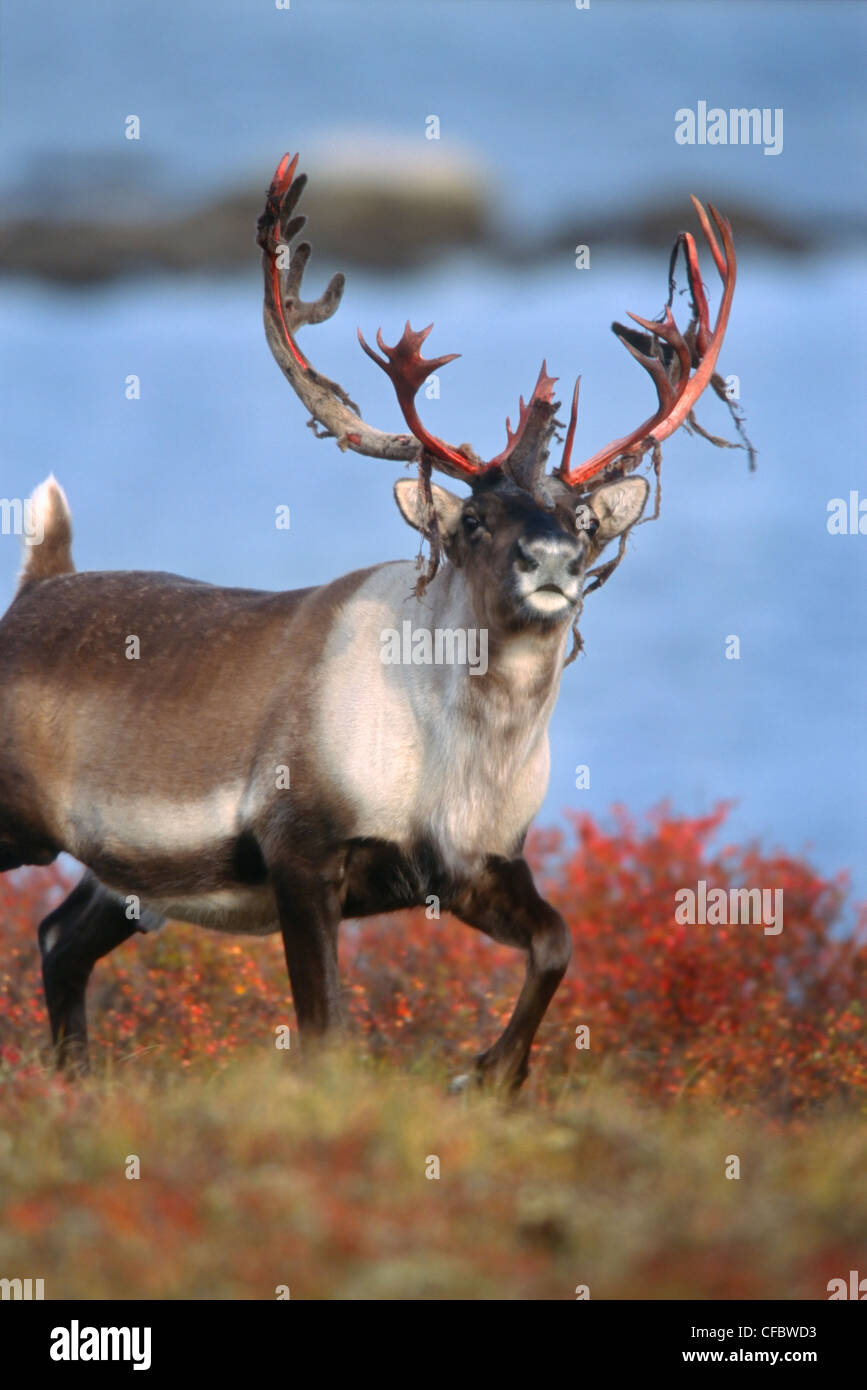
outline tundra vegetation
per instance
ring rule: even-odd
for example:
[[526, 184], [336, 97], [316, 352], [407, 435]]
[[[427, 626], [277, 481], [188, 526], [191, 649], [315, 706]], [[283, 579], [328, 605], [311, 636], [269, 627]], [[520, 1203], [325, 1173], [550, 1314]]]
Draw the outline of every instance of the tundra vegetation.
[[[92, 1075], [73, 1083], [52, 1070], [40, 984], [35, 925], [68, 888], [60, 868], [25, 870], [0, 878], [0, 923], [3, 931], [0, 1153], [0, 1268], [46, 1278], [46, 1298], [274, 1298], [280, 1284], [295, 1298], [574, 1298], [577, 1285], [588, 1284], [591, 1298], [828, 1298], [827, 1283], [863, 1267], [867, 1236], [867, 1043], [864, 1032], [867, 915], [848, 902], [845, 878], [825, 879], [801, 858], [724, 843], [724, 807], [701, 819], [683, 819], [663, 809], [639, 826], [619, 811], [605, 828], [586, 815], [574, 818], [574, 833], [536, 832], [528, 849], [538, 880], [570, 926], [573, 960], [539, 1033], [534, 1070], [518, 1100], [507, 1105], [483, 1093], [446, 1094], [445, 1077], [466, 1063], [479, 1037], [494, 1037], [508, 1014], [522, 966], [515, 952], [422, 909], [344, 925], [340, 952], [350, 1036], [339, 1050], [302, 1064], [278, 937], [233, 943], [183, 924], [130, 942], [97, 964], [91, 986]], [[676, 889], [703, 879], [720, 887], [773, 882], [785, 891], [785, 929], [772, 937], [753, 927], [676, 924]], [[129, 1155], [140, 1157], [140, 1178], [127, 1179]], [[725, 1177], [731, 1155], [739, 1157], [740, 1178]], [[290, 1048], [274, 1045], [288, 1023]]]

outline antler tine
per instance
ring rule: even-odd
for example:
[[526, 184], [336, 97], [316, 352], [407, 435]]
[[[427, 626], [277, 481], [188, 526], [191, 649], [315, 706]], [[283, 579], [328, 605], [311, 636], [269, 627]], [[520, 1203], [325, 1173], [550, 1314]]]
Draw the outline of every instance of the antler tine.
[[[666, 362], [661, 357], [641, 350], [631, 336], [631, 330], [616, 324], [612, 326], [618, 339], [622, 344], [648, 373], [653, 381], [657, 391], [659, 409], [667, 411], [675, 400], [675, 393]], [[653, 339], [646, 335], [634, 335], [641, 338], [642, 343], [653, 344]], [[679, 356], [678, 361], [682, 366], [682, 360]]]
[[407, 319], [404, 332], [397, 344], [391, 347], [385, 344], [381, 329], [377, 330], [376, 341], [384, 356], [380, 357], [367, 343], [359, 328], [358, 337], [362, 349], [388, 376], [392, 383], [403, 415], [413, 435], [419, 440], [431, 462], [456, 476], [470, 478], [484, 471], [486, 466], [465, 446], [459, 450], [453, 448], [427, 430], [419, 418], [415, 404], [415, 397], [419, 388], [431, 373], [460, 356], [456, 353], [446, 354], [433, 359], [423, 359], [419, 349], [432, 330], [433, 324], [422, 330], [414, 331]]
[[[664, 343], [671, 351], [669, 363], [640, 350], [620, 324], [612, 325], [615, 334], [652, 377], [658, 396], [658, 410], [630, 434], [609, 444], [575, 469], [570, 468], [573, 420], [558, 475], [571, 487], [581, 486], [616, 462], [624, 472], [636, 467], [645, 452], [661, 443], [687, 420], [696, 402], [712, 378], [728, 322], [736, 278], [736, 261], [730, 223], [709, 203], [709, 209], [724, 244], [721, 252], [705, 209], [693, 195], [692, 200], [724, 286], [714, 330], [710, 331], [707, 302], [701, 282], [695, 241], [690, 233], [681, 233], [675, 245], [669, 270], [669, 298], [662, 321], [648, 321], [633, 313], [629, 316], [652, 335], [648, 342]], [[681, 334], [671, 314], [675, 257], [683, 246], [692, 302], [693, 318], [686, 336]]]
[[264, 295], [264, 324], [268, 344], [283, 373], [311, 415], [310, 426], [319, 437], [334, 437], [342, 450], [349, 449], [366, 456], [401, 461], [418, 461], [422, 456], [423, 442], [409, 433], [394, 434], [378, 430], [366, 422], [344, 389], [317, 371], [297, 346], [293, 335], [304, 325], [320, 323], [333, 315], [340, 303], [346, 278], [335, 273], [322, 295], [311, 303], [300, 299], [302, 278], [312, 250], [306, 241], [290, 251], [290, 244], [307, 219], [292, 215], [307, 181], [304, 174], [296, 175], [298, 156], [285, 155], [281, 160], [268, 191], [265, 208], [258, 222], [257, 241], [263, 251]]
[[691, 233], [686, 232], [679, 235], [672, 249], [669, 268], [669, 296], [667, 307], [671, 307], [675, 290], [674, 272], [678, 252], [683, 249], [687, 264], [687, 272], [692, 303], [692, 320], [686, 336], [688, 340], [693, 330], [696, 351], [699, 358], [707, 351], [711, 336], [708, 305], [702, 284], [695, 241]]
[[709, 244], [720, 277], [725, 281], [734, 256], [730, 225], [727, 219], [721, 216], [712, 204], [707, 205], [723, 239], [725, 252], [721, 252], [717, 243], [706, 212], [698, 198], [694, 195], [689, 196], [698, 217], [704, 234]]
[[[678, 379], [679, 384], [684, 382], [688, 378], [692, 366], [691, 355], [687, 342], [674, 321], [670, 308], [666, 307], [664, 321], [650, 321], [630, 312], [629, 316], [652, 335], [672, 348], [678, 359], [680, 371]], [[621, 342], [625, 341], [622, 333], [618, 333]], [[634, 351], [637, 360], [641, 360], [640, 355]], [[659, 359], [650, 358], [651, 362]]]
[[563, 453], [560, 467], [563, 473], [568, 473], [577, 422], [581, 378], [580, 374], [576, 379], [572, 399], [570, 413], [570, 419], [565, 439]]
[[547, 508], [553, 507], [554, 503], [545, 480], [550, 441], [556, 427], [555, 415], [560, 403], [554, 400], [554, 386], [558, 378], [547, 375], [547, 361], [543, 360], [530, 400], [525, 404], [523, 397], [519, 397], [519, 412], [516, 430], [512, 430], [510, 416], [506, 420], [507, 445], [487, 466], [491, 468], [499, 467], [522, 489], [530, 493], [538, 503]]
[[[535, 453], [539, 434], [546, 430], [548, 418], [552, 419], [557, 407], [553, 402], [553, 388], [558, 378], [547, 376], [547, 361], [543, 360], [537, 380], [528, 402], [525, 406], [523, 396], [519, 397], [519, 414], [516, 429], [512, 432], [510, 416], [506, 418], [507, 445], [491, 462], [488, 466], [501, 466], [509, 470], [510, 463], [514, 463], [517, 453]], [[535, 409], [539, 402], [549, 408], [541, 412]]]

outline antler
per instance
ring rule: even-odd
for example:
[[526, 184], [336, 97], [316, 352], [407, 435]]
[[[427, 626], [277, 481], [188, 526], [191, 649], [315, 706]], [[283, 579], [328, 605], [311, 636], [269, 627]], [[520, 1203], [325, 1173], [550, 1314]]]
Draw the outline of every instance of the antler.
[[[262, 249], [265, 287], [264, 322], [267, 341], [279, 366], [312, 417], [309, 424], [318, 437], [334, 437], [342, 450], [350, 449], [366, 456], [405, 461], [419, 461], [426, 450], [443, 470], [465, 478], [480, 465], [472, 453], [450, 448], [425, 431], [411, 409], [412, 434], [383, 432], [368, 424], [345, 389], [316, 370], [296, 345], [295, 334], [303, 325], [321, 323], [332, 316], [340, 304], [346, 279], [342, 273], [335, 274], [321, 296], [312, 303], [300, 299], [302, 277], [311, 253], [310, 243], [302, 242], [290, 252], [290, 243], [307, 221], [303, 215], [292, 215], [307, 182], [306, 174], [296, 175], [298, 157], [284, 155], [268, 190], [265, 209], [257, 224], [257, 241]], [[388, 371], [394, 381], [399, 369], [416, 381], [410, 395], [403, 385], [398, 393], [399, 402], [411, 406], [413, 395], [430, 371], [452, 358], [446, 357], [424, 363], [416, 349], [428, 332], [413, 336], [408, 329], [397, 349], [388, 350], [377, 335], [382, 350], [398, 355], [398, 368]]]
[[[305, 175], [296, 175], [298, 156], [282, 158], [268, 192], [265, 210], [259, 220], [257, 240], [262, 249], [265, 284], [264, 320], [267, 339], [276, 360], [311, 415], [309, 425], [319, 437], [335, 437], [339, 447], [370, 456], [418, 463], [427, 486], [431, 467], [470, 482], [496, 467], [544, 504], [553, 505], [544, 475], [559, 402], [553, 400], [554, 382], [544, 361], [528, 404], [521, 398], [515, 431], [507, 417], [507, 445], [500, 454], [484, 463], [467, 443], [454, 447], [425, 429], [414, 404], [418, 390], [431, 373], [456, 358], [456, 353], [425, 360], [419, 352], [433, 326], [414, 332], [408, 321], [400, 341], [389, 348], [378, 329], [376, 340], [383, 357], [370, 348], [359, 330], [361, 347], [391, 379], [410, 433], [388, 434], [367, 424], [344, 388], [316, 371], [295, 343], [298, 328], [327, 320], [339, 306], [345, 282], [343, 274], [335, 274], [320, 298], [308, 303], [300, 299], [301, 280], [311, 253], [310, 243], [302, 242], [290, 253], [290, 243], [307, 221], [303, 215], [292, 216], [307, 181]], [[688, 419], [697, 400], [709, 383], [722, 395], [723, 383], [714, 373], [729, 316], [735, 284], [736, 264], [730, 224], [709, 204], [710, 213], [723, 240], [721, 251], [705, 210], [695, 197], [691, 198], [724, 286], [720, 306], [712, 333], [694, 239], [688, 231], [678, 236], [669, 265], [669, 297], [661, 319], [652, 321], [630, 314], [644, 333], [614, 322], [613, 332], [653, 379], [658, 399], [657, 411], [628, 435], [611, 443], [573, 470], [571, 456], [577, 420], [580, 378], [576, 381], [562, 459], [555, 476], [571, 488], [582, 487], [598, 474], [625, 473], [635, 468], [648, 449], [654, 449]], [[682, 335], [671, 312], [676, 257], [681, 248], [685, 253], [693, 317]]]
[[381, 329], [377, 329], [376, 342], [386, 357], [381, 358], [366, 342], [359, 329], [358, 338], [363, 350], [389, 377], [392, 382], [401, 410], [410, 429], [425, 451], [440, 466], [449, 464], [449, 471], [466, 478], [472, 478], [492, 466], [483, 464], [466, 444], [459, 450], [452, 448], [427, 430], [419, 418], [415, 405], [417, 391], [430, 374], [440, 367], [457, 358], [461, 354], [452, 353], [433, 359], [423, 359], [419, 348], [431, 331], [433, 324], [422, 330], [413, 331], [408, 320], [403, 334], [396, 346], [388, 347], [382, 337]]
[[[578, 389], [576, 385], [562, 461], [557, 473], [571, 487], [581, 486], [617, 460], [626, 472], [636, 467], [646, 450], [657, 446], [685, 422], [697, 400], [711, 380], [727, 326], [736, 280], [736, 262], [730, 223], [709, 203], [710, 212], [723, 240], [723, 252], [719, 248], [705, 210], [695, 196], [691, 197], [724, 287], [716, 322], [711, 334], [707, 301], [701, 283], [696, 245], [691, 233], [680, 233], [673, 249], [669, 272], [669, 296], [662, 321], [650, 321], [630, 312], [630, 317], [648, 331], [645, 335], [615, 322], [611, 328], [633, 357], [647, 370], [657, 388], [658, 410], [632, 433], [607, 445], [574, 470], [569, 466], [577, 416]], [[685, 336], [681, 334], [670, 311], [674, 289], [673, 271], [677, 253], [682, 247], [685, 252], [693, 315]]]
[[528, 405], [519, 397], [519, 414], [516, 429], [512, 431], [510, 417], [506, 419], [507, 444], [505, 449], [491, 461], [490, 467], [501, 466], [521, 488], [538, 495], [544, 477], [549, 443], [555, 427], [555, 415], [560, 403], [553, 400], [553, 387], [558, 378], [548, 376], [544, 359]]

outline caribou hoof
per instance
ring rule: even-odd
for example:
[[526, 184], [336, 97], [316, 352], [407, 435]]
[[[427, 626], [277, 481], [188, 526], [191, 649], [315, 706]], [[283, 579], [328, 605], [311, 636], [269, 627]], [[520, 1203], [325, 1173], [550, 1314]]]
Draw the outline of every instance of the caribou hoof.
[[466, 1092], [473, 1084], [478, 1085], [482, 1082], [479, 1073], [464, 1073], [453, 1078], [449, 1084], [448, 1089], [448, 1094], [453, 1095], [457, 1095]]
[[506, 1072], [497, 1069], [495, 1062], [486, 1054], [482, 1054], [474, 1059], [473, 1070], [457, 1075], [449, 1083], [448, 1094], [453, 1095], [465, 1094], [471, 1090], [483, 1090], [499, 1093], [507, 1096], [516, 1094], [527, 1077], [528, 1071], [526, 1064], [516, 1071]]

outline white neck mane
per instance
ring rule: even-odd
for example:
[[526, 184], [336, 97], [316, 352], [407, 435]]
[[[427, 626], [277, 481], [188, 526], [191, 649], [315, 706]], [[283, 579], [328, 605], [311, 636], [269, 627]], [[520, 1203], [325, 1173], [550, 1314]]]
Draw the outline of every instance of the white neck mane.
[[401, 652], [409, 661], [383, 662], [387, 633], [405, 637], [407, 621], [413, 632], [464, 631], [477, 627], [463, 573], [446, 564], [419, 601], [413, 592], [417, 574], [412, 562], [382, 565], [361, 586], [339, 614], [325, 648], [317, 710], [317, 762], [353, 806], [356, 819], [353, 835], [378, 837], [408, 847], [423, 834], [433, 839], [447, 864], [458, 870], [491, 853], [510, 854], [544, 798], [549, 770], [547, 727], [557, 696], [569, 630], [553, 641], [550, 635], [519, 634], [488, 646], [488, 673], [473, 675], [468, 665], [412, 663], [412, 649], [401, 639]]

